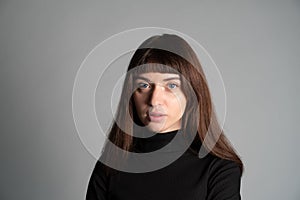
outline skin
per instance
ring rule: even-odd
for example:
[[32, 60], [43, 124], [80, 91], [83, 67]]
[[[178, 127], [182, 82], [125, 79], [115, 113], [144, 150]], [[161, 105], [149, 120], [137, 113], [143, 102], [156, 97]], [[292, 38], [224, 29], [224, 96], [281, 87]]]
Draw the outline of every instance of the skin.
[[[180, 78], [178, 74], [164, 73], [152, 72], [150, 73], [144, 73], [135, 78], [134, 82], [136, 89], [133, 94], [133, 98], [137, 113], [142, 123], [150, 130], [155, 132], [162, 133], [180, 129], [181, 127], [181, 119], [183, 115], [186, 105], [187, 100], [181, 88], [181, 83]], [[162, 116], [158, 115], [165, 114]]]

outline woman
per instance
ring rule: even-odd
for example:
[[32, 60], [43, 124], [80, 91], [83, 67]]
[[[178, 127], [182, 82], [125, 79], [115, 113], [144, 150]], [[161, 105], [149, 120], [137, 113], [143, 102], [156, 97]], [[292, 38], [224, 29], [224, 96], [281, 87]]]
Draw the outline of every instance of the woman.
[[[154, 36], [143, 42], [135, 52], [129, 64], [115, 120], [110, 131], [109, 136], [101, 157], [101, 161], [97, 162], [89, 182], [86, 198], [88, 200], [105, 199], [127, 200], [142, 199], [160, 199], [205, 200], [240, 199], [240, 182], [243, 169], [243, 163], [225, 136], [217, 120], [205, 75], [196, 54], [185, 40], [176, 35], [164, 34], [160, 36]], [[134, 157], [138, 154], [143, 157]]]

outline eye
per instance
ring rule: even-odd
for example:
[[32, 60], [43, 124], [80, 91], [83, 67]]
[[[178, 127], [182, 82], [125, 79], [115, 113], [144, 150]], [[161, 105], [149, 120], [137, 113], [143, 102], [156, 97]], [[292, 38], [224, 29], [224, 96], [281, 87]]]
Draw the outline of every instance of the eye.
[[178, 87], [178, 85], [174, 83], [172, 83], [168, 84], [168, 85], [170, 89], [174, 89]]
[[143, 89], [147, 88], [148, 86], [149, 88], [149, 84], [145, 83], [138, 83], [138, 88]]

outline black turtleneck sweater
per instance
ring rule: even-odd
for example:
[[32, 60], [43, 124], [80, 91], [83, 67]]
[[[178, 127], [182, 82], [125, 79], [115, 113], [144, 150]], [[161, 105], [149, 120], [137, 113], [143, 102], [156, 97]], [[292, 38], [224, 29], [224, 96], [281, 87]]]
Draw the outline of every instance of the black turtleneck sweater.
[[[89, 181], [86, 197], [87, 200], [237, 200], [241, 199], [240, 194], [240, 187], [241, 173], [239, 167], [235, 162], [219, 158], [208, 153], [204, 158], [200, 158], [188, 148], [180, 157], [170, 164], [160, 169], [154, 171], [139, 173], [126, 172], [115, 170], [116, 173], [106, 174], [105, 171], [106, 165], [99, 161], [96, 164]], [[134, 141], [136, 152], [148, 152], [155, 151], [165, 146], [173, 139], [176, 134], [182, 134], [178, 130], [164, 133], [158, 133], [153, 136], [146, 138], [139, 138]], [[191, 145], [192, 149], [200, 150], [199, 142], [194, 141]], [[179, 148], [170, 148], [161, 154], [166, 154], [179, 150]]]

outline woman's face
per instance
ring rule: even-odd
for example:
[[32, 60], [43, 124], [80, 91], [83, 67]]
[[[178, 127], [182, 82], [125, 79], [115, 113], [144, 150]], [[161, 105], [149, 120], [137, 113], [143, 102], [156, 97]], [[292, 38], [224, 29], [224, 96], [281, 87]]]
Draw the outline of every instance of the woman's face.
[[179, 129], [181, 128], [181, 119], [183, 115], [186, 105], [186, 98], [181, 88], [181, 82], [180, 78], [178, 74], [166, 73], [150, 72], [141, 74], [134, 78], [134, 87], [137, 88], [134, 92], [133, 95], [134, 104], [136, 108], [138, 116], [143, 124], [152, 131], [161, 133]]

